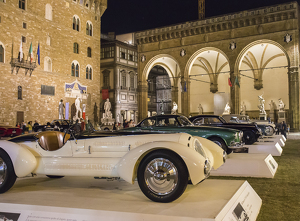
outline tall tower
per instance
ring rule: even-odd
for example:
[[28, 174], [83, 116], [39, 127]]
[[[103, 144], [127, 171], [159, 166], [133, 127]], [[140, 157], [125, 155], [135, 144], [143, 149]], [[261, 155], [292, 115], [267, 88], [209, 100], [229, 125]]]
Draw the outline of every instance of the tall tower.
[[205, 17], [205, 0], [198, 0], [198, 6], [199, 20], [203, 20]]

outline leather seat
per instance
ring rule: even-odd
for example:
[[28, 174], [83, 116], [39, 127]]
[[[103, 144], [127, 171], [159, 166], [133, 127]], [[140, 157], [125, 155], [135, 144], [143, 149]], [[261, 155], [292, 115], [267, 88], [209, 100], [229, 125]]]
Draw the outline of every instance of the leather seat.
[[36, 135], [37, 139], [38, 137], [38, 142], [39, 144], [44, 150], [49, 151], [55, 151], [61, 148], [67, 141], [70, 137], [70, 135], [66, 133], [65, 140], [63, 140], [64, 136], [64, 134], [63, 132], [55, 131], [44, 131], [46, 132], [41, 132]]

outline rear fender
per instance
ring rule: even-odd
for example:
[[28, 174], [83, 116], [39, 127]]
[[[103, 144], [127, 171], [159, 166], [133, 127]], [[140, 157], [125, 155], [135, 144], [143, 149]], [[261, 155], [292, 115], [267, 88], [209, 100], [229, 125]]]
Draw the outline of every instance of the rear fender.
[[194, 185], [205, 179], [204, 170], [204, 166], [205, 160], [203, 156], [198, 153], [193, 149], [176, 142], [159, 141], [157, 142], [153, 142], [144, 144], [135, 148], [127, 153], [119, 162], [116, 166], [117, 173], [121, 178], [130, 183], [134, 183], [134, 181], [137, 175], [137, 171], [140, 163], [145, 156], [151, 152], [157, 150], [162, 149], [166, 149], [174, 152], [180, 156], [184, 162], [186, 166], [191, 180]]
[[0, 148], [4, 150], [9, 156], [13, 164], [16, 176], [19, 177], [23, 177], [31, 173], [36, 168], [37, 162], [37, 161], [34, 155], [27, 149], [18, 145], [18, 144], [9, 141], [3, 140], [1, 141], [0, 142]]

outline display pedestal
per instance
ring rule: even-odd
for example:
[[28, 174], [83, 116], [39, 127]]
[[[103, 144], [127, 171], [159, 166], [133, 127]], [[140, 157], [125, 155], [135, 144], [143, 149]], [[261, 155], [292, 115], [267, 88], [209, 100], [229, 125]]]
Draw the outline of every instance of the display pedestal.
[[145, 221], [161, 220], [168, 221], [211, 221], [234, 220], [247, 220], [240, 218], [245, 217], [252, 221], [256, 220], [258, 214], [262, 203], [260, 198], [247, 181], [237, 180], [225, 180], [209, 179], [204, 181], [196, 186], [188, 185], [187, 189], [179, 199], [170, 203], [156, 203], [151, 201], [144, 196], [140, 190], [137, 183], [131, 185], [124, 181], [116, 181], [96, 180], [92, 178], [82, 177], [67, 177], [60, 179], [51, 179], [44, 177], [36, 177], [17, 180], [16, 186], [5, 194], [1, 194], [0, 203], [0, 214], [9, 213], [16, 213], [19, 217], [18, 221], [24, 221], [28, 220], [43, 221], [55, 220], [90, 221], [100, 220]]
[[260, 113], [259, 116], [259, 120], [267, 120], [267, 114], [264, 114]]
[[273, 156], [281, 156], [283, 150], [281, 146], [278, 142], [271, 141], [267, 143], [265, 142], [267, 141], [260, 141], [248, 146], [248, 153], [252, 154], [265, 153], [270, 154]]
[[245, 177], [258, 177], [273, 178], [276, 172], [278, 167], [277, 163], [271, 154], [259, 154], [239, 153], [231, 153], [228, 157], [225, 163], [220, 167], [216, 170], [211, 170], [211, 176], [224, 176]]
[[279, 110], [278, 113], [278, 123], [281, 123], [282, 121], [286, 121], [285, 115], [285, 111], [283, 110]]
[[284, 147], [285, 145], [285, 141], [287, 141], [283, 139], [282, 136], [285, 137], [282, 135], [275, 135], [272, 137], [265, 137], [261, 140], [258, 142], [261, 143], [267, 144], [272, 142], [274, 143], [278, 142], [281, 147]]

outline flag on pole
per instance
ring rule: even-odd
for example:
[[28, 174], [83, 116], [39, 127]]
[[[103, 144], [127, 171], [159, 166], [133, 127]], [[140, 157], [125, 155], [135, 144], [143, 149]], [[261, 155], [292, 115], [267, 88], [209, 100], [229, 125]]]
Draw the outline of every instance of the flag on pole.
[[236, 76], [235, 81], [235, 86], [236, 84], [239, 88], [240, 86], [238, 79], [238, 76]]
[[22, 38], [21, 41], [19, 52], [19, 57], [20, 63], [22, 61], [23, 57], [23, 51], [22, 42]]
[[187, 92], [187, 87], [186, 82], [185, 80], [184, 88], [184, 92]]
[[29, 51], [30, 62], [32, 63], [33, 61], [33, 55], [32, 42], [31, 43]]
[[37, 57], [38, 55], [38, 63], [40, 66], [40, 46], [38, 42]]
[[232, 84], [230, 78], [228, 78], [228, 84], [231, 88], [232, 86]]

